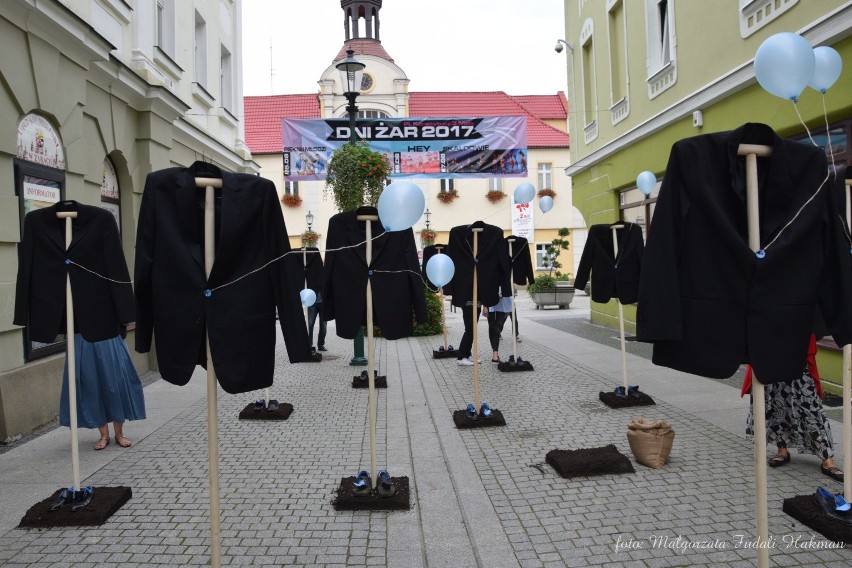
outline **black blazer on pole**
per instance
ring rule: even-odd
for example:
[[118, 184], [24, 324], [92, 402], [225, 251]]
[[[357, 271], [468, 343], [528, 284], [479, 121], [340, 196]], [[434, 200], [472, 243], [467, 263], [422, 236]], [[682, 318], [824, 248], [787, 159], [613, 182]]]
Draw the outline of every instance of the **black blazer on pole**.
[[358, 214], [376, 214], [376, 208], [363, 207], [353, 211], [339, 213], [331, 217], [327, 231], [322, 316], [325, 321], [335, 320], [337, 336], [353, 340], [361, 326], [366, 325], [366, 290], [368, 277], [372, 283], [374, 325], [380, 326], [383, 336], [391, 340], [411, 336], [413, 332], [412, 308], [418, 322], [425, 323], [427, 316], [423, 283], [421, 278], [413, 231], [409, 228], [403, 231], [385, 232], [380, 221], [372, 222], [372, 262], [368, 265], [366, 261], [366, 222], [356, 220]]
[[[197, 162], [189, 168], [169, 168], [148, 174], [138, 218], [135, 272], [137, 315], [136, 350], [143, 353], [150, 350], [153, 336], [155, 341], [159, 370], [165, 380], [178, 385], [187, 384], [196, 364], [206, 364], [204, 330], [208, 332], [214, 368], [219, 382], [226, 392], [234, 394], [267, 387], [272, 384], [275, 355], [275, 327], [276, 305], [290, 362], [309, 361], [310, 348], [298, 293], [303, 287], [303, 274], [287, 271], [284, 262], [277, 261], [254, 273], [248, 274], [290, 251], [286, 229], [273, 182], [258, 176], [223, 172], [209, 164]], [[204, 188], [196, 188], [195, 177], [221, 178], [223, 182], [219, 200], [215, 259], [209, 279], [205, 277], [203, 234]]]
[[295, 273], [302, 272], [302, 283], [317, 294], [319, 300], [321, 297], [324, 269], [323, 260], [317, 247], [306, 247], [304, 253], [299, 249], [294, 249], [293, 253], [287, 256], [288, 269], [294, 271]]
[[[825, 154], [819, 147], [782, 139], [763, 124], [747, 124], [734, 131], [702, 135], [682, 140], [673, 145], [647, 240], [641, 276], [637, 320], [637, 339], [654, 343], [653, 363], [717, 379], [731, 376], [742, 363], [750, 363], [761, 383], [787, 382], [800, 378], [818, 303], [838, 346], [849, 343], [852, 336], [850, 245], [843, 233], [841, 220], [830, 193]], [[749, 248], [747, 228], [745, 158], [736, 156], [739, 143], [772, 145], [772, 157], [758, 159], [760, 206], [760, 244], [766, 255], [761, 259]]]
[[[510, 263], [507, 244], [504, 240], [501, 228], [478, 221], [470, 225], [457, 226], [451, 229], [446, 253], [453, 260], [455, 269], [452, 281], [452, 305], [462, 307], [472, 300], [474, 266], [477, 266], [477, 301], [486, 306], [496, 305], [500, 299], [500, 291], [511, 291], [510, 274]], [[473, 235], [472, 228], [482, 228], [477, 237], [478, 250], [475, 259], [473, 255]]]
[[514, 283], [520, 285], [532, 284], [535, 279], [531, 257], [531, 252], [527, 238], [512, 235], [505, 238], [506, 243], [507, 253], [509, 252], [509, 239], [515, 240], [511, 244], [511, 267]]
[[615, 223], [623, 227], [615, 229], [618, 242], [618, 255], [614, 254], [612, 225], [598, 224], [590, 227], [587, 240], [581, 257], [574, 284], [576, 289], [585, 289], [591, 271], [592, 284], [591, 289], [592, 300], [599, 303], [609, 302], [615, 296], [623, 304], [630, 304], [636, 302], [638, 298], [640, 271], [644, 248], [642, 232], [637, 224], [626, 222]]
[[[75, 333], [80, 333], [89, 343], [114, 338], [121, 333], [121, 324], [134, 321], [133, 291], [115, 220], [112, 214], [100, 208], [66, 201], [53, 206], [32, 211], [26, 215], [20, 251], [13, 324], [28, 326], [29, 340], [46, 343], [53, 342], [58, 334], [66, 332], [65, 326], [66, 274], [70, 276], [75, 316]], [[72, 222], [72, 241], [67, 253], [65, 241], [65, 220], [55, 217], [61, 206], [62, 211], [76, 210], [78, 215]], [[66, 258], [84, 267], [64, 263]], [[112, 282], [98, 276], [93, 272], [119, 282]]]

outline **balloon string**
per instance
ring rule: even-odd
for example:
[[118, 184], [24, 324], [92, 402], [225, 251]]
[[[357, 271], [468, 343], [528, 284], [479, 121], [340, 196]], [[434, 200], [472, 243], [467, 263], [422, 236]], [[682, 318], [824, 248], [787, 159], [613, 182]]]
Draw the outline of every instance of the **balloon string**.
[[809, 139], [813, 145], [818, 146], [818, 145], [814, 140], [812, 136], [810, 131], [804, 121], [800, 113], [796, 102], [794, 101], [793, 103], [795, 111], [801, 123], [805, 129]]
[[778, 232], [775, 236], [766, 246], [762, 247], [765, 252], [798, 217], [805, 208], [814, 200], [828, 180], [830, 174], [827, 172], [826, 176], [818, 188], [799, 209], [796, 213]]
[[830, 158], [832, 169], [836, 180], [837, 174], [837, 169], [835, 164], [832, 146], [831, 141], [831, 136], [829, 127], [827, 119], [827, 112], [825, 100], [825, 92], [822, 95], [822, 103], [823, 107], [825, 124], [826, 128], [827, 142], [827, 150]]
[[96, 276], [108, 281], [118, 284], [132, 284], [132, 281], [123, 281], [115, 280], [100, 274], [73, 261], [68, 258], [67, 263], [71, 265], [74, 265]]
[[[306, 250], [301, 248], [293, 249], [269, 261], [263, 265], [239, 277], [232, 281], [210, 289], [211, 292], [221, 289], [236, 283], [245, 278], [264, 269], [274, 263], [291, 254], [303, 254], [307, 253], [312, 254], [319, 254], [320, 250]], [[77, 263], [69, 259], [67, 263], [76, 266], [102, 279], [118, 284], [133, 284], [133, 281], [121, 281], [112, 279]], [[333, 249], [326, 249], [325, 252], [336, 252], [365, 245], [367, 241], [366, 239], [362, 242]], [[383, 233], [373, 237], [369, 240], [374, 240], [387, 234]]]

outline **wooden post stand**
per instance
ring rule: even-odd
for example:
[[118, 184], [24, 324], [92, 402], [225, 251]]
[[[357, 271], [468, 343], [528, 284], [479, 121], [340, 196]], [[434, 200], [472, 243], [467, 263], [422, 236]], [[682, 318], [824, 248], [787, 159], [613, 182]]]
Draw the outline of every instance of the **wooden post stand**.
[[[66, 274], [66, 327], [68, 380], [69, 416], [69, 421], [71, 432], [71, 452], [72, 486], [74, 491], [80, 491], [79, 451], [78, 442], [77, 407], [76, 378], [76, 362], [74, 316], [73, 299], [70, 278], [70, 274]], [[77, 217], [77, 211], [60, 211], [56, 213], [58, 218], [65, 220], [65, 234], [66, 252], [70, 247], [72, 240], [72, 219]]]
[[[439, 296], [441, 308], [441, 321], [443, 334], [444, 348], [445, 353], [448, 349], [448, 335], [446, 325], [443, 286], [439, 290]], [[444, 247], [443, 245], [435, 245], [436, 254], [440, 254]]]
[[477, 268], [478, 238], [479, 233], [483, 231], [483, 228], [471, 228], [473, 236], [473, 244], [472, 251], [474, 259], [473, 287], [472, 296], [472, 324], [473, 328], [472, 345], [472, 352], [471, 356], [473, 364], [474, 402], [476, 413], [480, 414], [481, 403], [479, 389], [479, 367], [477, 321], [477, 317], [479, 312], [478, 299], [478, 272]]
[[[371, 281], [371, 276], [368, 274], [366, 292], [366, 304], [368, 352], [367, 362], [368, 382], [370, 453], [371, 465], [370, 469], [371, 489], [375, 489], [377, 484], [376, 447], [376, 406], [374, 346], [373, 311], [373, 303]], [[366, 232], [366, 261], [369, 273], [372, 260], [372, 229], [371, 224], [379, 219], [378, 215], [357, 215], [356, 220], [365, 222]]]
[[[218, 445], [217, 388], [218, 384], [212, 359], [208, 331], [205, 335], [207, 362], [208, 457], [209, 465], [210, 524], [211, 542], [211, 565], [215, 568], [221, 567], [219, 488]], [[222, 187], [222, 180], [217, 178], [195, 178], [196, 187], [206, 187], [205, 200], [204, 233], [205, 261], [205, 276], [209, 278], [215, 258], [215, 198], [214, 189]]]
[[513, 361], [518, 361], [517, 346], [516, 317], [517, 317], [516, 305], [514, 291], [514, 284], [513, 265], [512, 261], [513, 257], [513, 243], [517, 240], [511, 237], [507, 239], [509, 251], [510, 263], [510, 284], [511, 288], [510, 292], [512, 299], [512, 310], [511, 314], [512, 324], [511, 333], [512, 331], [513, 353]]
[[[843, 466], [844, 476], [844, 497], [847, 502], [852, 502], [852, 464], [852, 345], [847, 344], [843, 348], [843, 426], [844, 454]], [[845, 190], [845, 201], [847, 228], [852, 227], [852, 203], [849, 193], [852, 188], [852, 179], [846, 179], [844, 184]]]
[[[616, 301], [618, 305], [618, 311], [620, 338], [620, 343], [622, 370], [623, 384], [626, 393], [628, 386], [627, 371], [625, 333], [624, 328], [624, 317], [623, 306], [620, 300], [616, 297]], [[613, 244], [613, 256], [614, 262], [618, 263], [618, 247], [617, 230], [625, 228], [622, 223], [611, 224]]]
[[[766, 436], [765, 397], [764, 386], [754, 374], [752, 382], [754, 432], [755, 489], [758, 542], [758, 568], [767, 568], [769, 563], [768, 543], [769, 541], [768, 526]], [[756, 253], [760, 248], [757, 157], [772, 157], [772, 146], [740, 144], [738, 148], [738, 155], [746, 157], [748, 239], [751, 250]]]

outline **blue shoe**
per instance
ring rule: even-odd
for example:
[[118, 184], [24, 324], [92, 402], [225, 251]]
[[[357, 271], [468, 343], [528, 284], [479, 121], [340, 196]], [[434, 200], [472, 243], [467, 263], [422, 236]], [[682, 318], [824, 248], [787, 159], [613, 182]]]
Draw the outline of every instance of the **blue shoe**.
[[627, 390], [626, 392], [629, 397], [637, 399], [640, 398], [639, 388], [638, 384], [634, 386], [628, 385]]
[[454, 351], [454, 348], [452, 344], [449, 344], [447, 350], [450, 351]]
[[377, 492], [379, 496], [386, 497], [392, 496], [396, 493], [396, 489], [395, 485], [392, 481], [390, 474], [387, 470], [380, 470], [377, 474]]
[[254, 404], [253, 409], [255, 412], [259, 412], [261, 410], [265, 407], [265, 400], [263, 399], [258, 399], [260, 400], [256, 400]]
[[88, 486], [83, 489], [75, 493], [73, 499], [74, 504], [71, 507], [71, 511], [75, 512], [87, 506], [91, 503], [93, 496], [93, 486]]
[[492, 418], [493, 414], [492, 410], [489, 405], [485, 402], [481, 402], [480, 415], [487, 419]]
[[279, 402], [275, 399], [270, 399], [268, 402], [267, 411], [270, 412], [274, 412], [278, 410], [279, 408]]
[[616, 397], [621, 399], [625, 399], [627, 398], [627, 394], [624, 386], [619, 386], [614, 388], [614, 392]]
[[818, 495], [830, 503], [833, 502], [835, 511], [840, 512], [844, 512], [849, 511], [852, 507], [844, 498], [841, 494], [834, 494], [822, 487], [819, 487], [817, 491]]
[[438, 346], [440, 347], [436, 350], [440, 353], [444, 352], [445, 350], [443, 346]]
[[468, 420], [476, 420], [478, 417], [475, 406], [471, 402], [466, 406], [465, 415]]
[[66, 488], [68, 489], [63, 489], [58, 493], [56, 498], [48, 511], [53, 512], [60, 510], [69, 498], [69, 497], [73, 495], [73, 487]]
[[370, 474], [365, 470], [360, 470], [356, 477], [356, 481], [353, 483], [352, 494], [361, 496], [367, 495], [371, 489]]

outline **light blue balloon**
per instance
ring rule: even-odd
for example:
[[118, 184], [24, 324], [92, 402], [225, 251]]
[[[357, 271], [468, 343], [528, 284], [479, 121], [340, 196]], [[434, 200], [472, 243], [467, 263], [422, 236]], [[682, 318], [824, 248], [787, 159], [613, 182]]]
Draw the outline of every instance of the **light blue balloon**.
[[636, 182], [639, 189], [645, 196], [650, 196], [656, 185], [656, 177], [651, 171], [643, 171], [638, 175]]
[[534, 198], [536, 193], [535, 187], [530, 183], [522, 183], [515, 188], [513, 199], [516, 204], [531, 202]]
[[554, 204], [553, 198], [549, 196], [542, 196], [539, 201], [539, 206], [542, 212], [546, 213], [552, 209]]
[[815, 58], [815, 66], [813, 75], [808, 83], [810, 87], [824, 94], [837, 80], [840, 76], [842, 68], [842, 61], [841, 57], [837, 51], [830, 47], [824, 46], [820, 46], [813, 50]]
[[396, 181], [387, 186], [380, 195], [377, 207], [380, 221], [387, 232], [400, 231], [410, 228], [419, 220], [425, 209], [425, 199], [423, 193], [417, 185], [408, 181]]
[[772, 35], [761, 44], [756, 53], [754, 61], [754, 68], [757, 81], [768, 92], [779, 97], [796, 102], [801, 93], [808, 84], [814, 74], [815, 60], [814, 51], [808, 42], [802, 36], [789, 32], [783, 32]]
[[454, 273], [454, 264], [451, 258], [444, 254], [440, 253], [431, 257], [427, 263], [426, 270], [427, 277], [436, 287], [440, 288], [444, 286], [452, 280]]
[[303, 308], [309, 307], [315, 304], [316, 300], [316, 294], [312, 289], [306, 288], [301, 291], [300, 294], [301, 304]]

